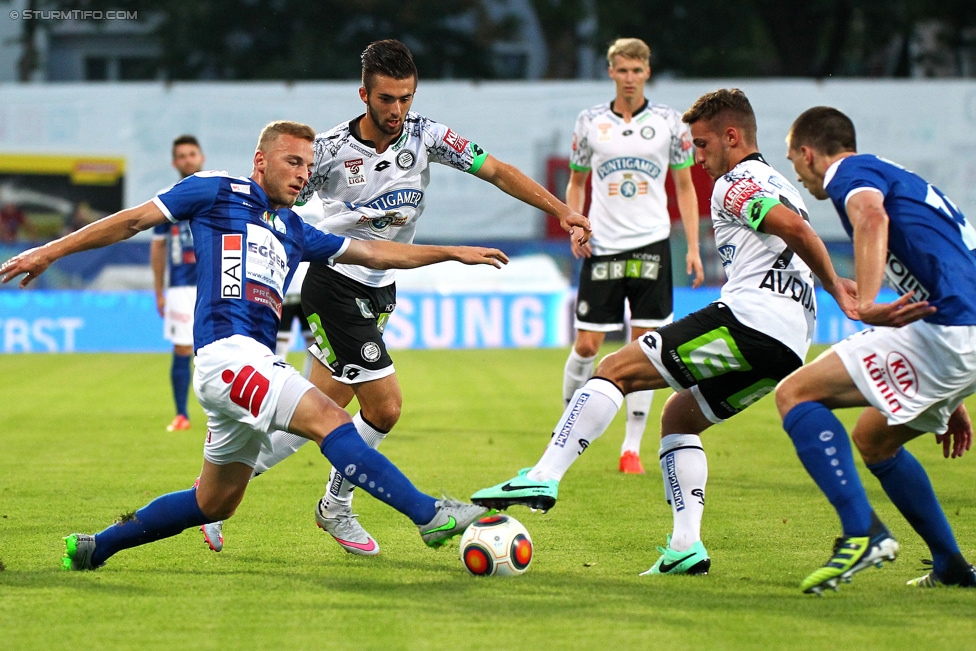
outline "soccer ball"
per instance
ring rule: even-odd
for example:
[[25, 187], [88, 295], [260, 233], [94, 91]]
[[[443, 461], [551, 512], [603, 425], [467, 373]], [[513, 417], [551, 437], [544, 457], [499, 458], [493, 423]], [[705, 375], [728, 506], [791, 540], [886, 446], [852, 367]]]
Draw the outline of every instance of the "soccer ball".
[[522, 524], [510, 516], [499, 514], [483, 517], [468, 527], [460, 542], [460, 558], [467, 571], [476, 576], [514, 576], [523, 574], [529, 567], [533, 554], [532, 542], [528, 532]]

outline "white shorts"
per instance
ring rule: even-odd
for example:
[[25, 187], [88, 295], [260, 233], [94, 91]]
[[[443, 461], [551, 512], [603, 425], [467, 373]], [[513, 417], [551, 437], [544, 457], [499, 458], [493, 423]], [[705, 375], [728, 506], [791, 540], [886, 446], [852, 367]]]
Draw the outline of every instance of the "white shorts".
[[196, 286], [181, 286], [166, 289], [164, 296], [165, 300], [164, 317], [164, 338], [175, 345], [182, 346], [193, 346], [193, 321], [196, 293]]
[[197, 351], [194, 367], [194, 390], [207, 417], [208, 434], [204, 448], [205, 459], [219, 466], [235, 462], [245, 463], [253, 468], [260, 452], [272, 452], [270, 433], [279, 429], [287, 429], [299, 401], [313, 385], [264, 345], [244, 335], [235, 335], [206, 345]]
[[838, 355], [857, 387], [873, 407], [886, 416], [889, 425], [907, 424], [915, 430], [945, 434], [949, 417], [966, 396], [976, 393], [976, 326], [941, 326], [918, 321], [902, 328], [873, 328], [859, 332], [831, 347]]

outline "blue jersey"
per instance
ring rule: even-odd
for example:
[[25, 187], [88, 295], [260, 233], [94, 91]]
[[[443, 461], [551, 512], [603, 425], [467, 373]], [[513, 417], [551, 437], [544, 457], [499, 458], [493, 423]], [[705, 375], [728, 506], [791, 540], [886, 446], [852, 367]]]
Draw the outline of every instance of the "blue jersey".
[[300, 261], [305, 260], [329, 264], [348, 248], [348, 239], [319, 231], [308, 225], [292, 210], [285, 208], [273, 210], [263, 189], [250, 179], [233, 177], [217, 172], [202, 172], [186, 178], [153, 200], [172, 223], [188, 222], [192, 231], [197, 262], [197, 292], [194, 320], [194, 348], [198, 349], [212, 342], [237, 334], [252, 338], [274, 350], [285, 291]]
[[166, 239], [168, 276], [168, 286], [175, 287], [195, 286], [197, 281], [196, 268], [196, 259], [193, 244], [193, 238], [189, 222], [180, 222], [176, 224], [162, 224], [154, 228], [154, 238]]
[[851, 192], [860, 188], [874, 188], [882, 193], [884, 207], [889, 217], [886, 277], [901, 294], [914, 289], [913, 300], [926, 300], [938, 310], [924, 320], [937, 325], [976, 325], [976, 252], [976, 232], [956, 206], [939, 190], [915, 174], [891, 162], [873, 155], [856, 155], [841, 160], [832, 177], [827, 178], [825, 187], [849, 236], [853, 231], [846, 209], [846, 201]]

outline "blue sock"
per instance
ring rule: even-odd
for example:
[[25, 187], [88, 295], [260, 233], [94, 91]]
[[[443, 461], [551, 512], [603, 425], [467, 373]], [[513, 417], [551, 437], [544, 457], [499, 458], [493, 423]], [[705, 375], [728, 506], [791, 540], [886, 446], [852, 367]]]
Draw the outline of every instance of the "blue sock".
[[917, 459], [904, 448], [900, 448], [894, 457], [876, 464], [868, 465], [869, 470], [877, 477], [889, 498], [928, 545], [933, 555], [933, 568], [939, 577], [946, 577], [954, 558], [961, 554], [952, 531], [925, 471]]
[[791, 438], [800, 459], [807, 471], [834, 507], [840, 518], [845, 536], [867, 536], [872, 528], [872, 509], [856, 470], [849, 439], [846, 430], [830, 409], [818, 402], [804, 402], [795, 406], [784, 418], [783, 426]]
[[176, 413], [179, 415], [187, 416], [187, 401], [191, 375], [190, 367], [191, 357], [187, 356], [177, 355], [174, 353], [172, 361], [171, 372], [171, 380], [176, 408]]
[[321, 446], [322, 453], [342, 474], [344, 478], [367, 491], [371, 495], [389, 504], [419, 525], [429, 523], [435, 515], [435, 499], [417, 490], [406, 476], [382, 454], [370, 448], [364, 441], [352, 423], [347, 423], [335, 429], [325, 437]]
[[92, 558], [92, 564], [97, 566], [119, 551], [175, 535], [188, 528], [212, 522], [198, 507], [195, 487], [190, 489], [171, 493], [158, 497], [149, 504], [136, 511], [133, 518], [112, 525], [95, 535], [96, 548]]

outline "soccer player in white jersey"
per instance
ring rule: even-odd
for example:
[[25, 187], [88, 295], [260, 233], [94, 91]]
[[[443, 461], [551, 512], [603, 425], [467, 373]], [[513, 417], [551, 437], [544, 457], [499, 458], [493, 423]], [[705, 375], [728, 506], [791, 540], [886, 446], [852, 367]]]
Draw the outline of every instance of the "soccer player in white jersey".
[[65, 538], [66, 550], [62, 565], [66, 570], [94, 570], [119, 551], [175, 535], [188, 528], [230, 517], [242, 500], [260, 450], [269, 448], [271, 431], [281, 428], [309, 438], [352, 481], [413, 520], [427, 546], [437, 547], [459, 534], [486, 509], [452, 500], [438, 500], [422, 493], [387, 459], [364, 443], [347, 413], [272, 352], [285, 290], [300, 260], [326, 262], [337, 261], [383, 268], [409, 268], [447, 260], [499, 266], [508, 260], [499, 250], [474, 247], [419, 246], [383, 241], [356, 241], [315, 230], [290, 209], [312, 170], [314, 130], [303, 124], [278, 120], [261, 131], [251, 177], [233, 177], [221, 172], [198, 173], [137, 207], [124, 210], [41, 247], [33, 248], [0, 265], [0, 280], [5, 283], [24, 273], [20, 286], [25, 287], [54, 261], [71, 253], [106, 246], [168, 221], [190, 221], [198, 251], [198, 296], [194, 332], [195, 362], [194, 388], [208, 418], [203, 467], [197, 485], [189, 489], [166, 494], [95, 535], [71, 534]]
[[674, 528], [657, 561], [645, 574], [702, 574], [712, 565], [700, 535], [708, 467], [699, 434], [712, 425], [732, 417], [772, 391], [776, 383], [801, 366], [810, 345], [815, 326], [816, 304], [811, 269], [849, 317], [854, 315], [853, 281], [837, 277], [824, 245], [808, 223], [800, 194], [784, 177], [766, 163], [757, 148], [755, 114], [742, 91], [722, 89], [702, 96], [684, 115], [696, 147], [695, 158], [715, 181], [710, 205], [715, 238], [728, 277], [719, 300], [690, 315], [647, 334], [601, 361], [593, 378], [574, 394], [539, 462], [507, 482], [474, 493], [471, 501], [493, 509], [518, 504], [546, 510], [555, 505], [560, 480], [573, 462], [606, 430], [629, 392], [670, 387], [675, 390], [663, 409], [660, 456], [666, 500], [671, 504]]
[[[324, 205], [325, 216], [315, 226], [357, 240], [383, 240], [411, 243], [424, 207], [431, 163], [439, 163], [486, 180], [511, 196], [559, 218], [563, 228], [585, 243], [588, 220], [555, 198], [550, 192], [512, 166], [501, 162], [453, 130], [410, 110], [417, 87], [417, 71], [408, 48], [396, 40], [372, 42], [362, 54], [362, 86], [359, 92], [367, 112], [315, 137], [315, 166], [310, 180], [299, 199], [299, 204], [317, 193]], [[350, 264], [325, 265], [311, 264], [302, 290], [303, 308], [317, 343], [311, 348], [318, 361], [313, 364], [310, 381], [343, 407], [357, 396], [360, 408], [353, 421], [367, 444], [375, 449], [400, 419], [402, 392], [381, 334], [396, 303], [395, 274], [391, 271], [377, 271]], [[351, 554], [376, 555], [381, 547], [361, 525], [352, 511], [353, 485], [334, 469], [326, 491], [315, 510], [317, 523]], [[296, 451], [307, 440], [282, 432], [273, 437], [274, 451], [259, 458], [256, 473], [264, 471]]]
[[[609, 75], [617, 87], [614, 100], [580, 112], [574, 131], [566, 204], [579, 212], [583, 211], [587, 178], [591, 188], [590, 220], [593, 232], [589, 242], [580, 246], [571, 238], [573, 256], [582, 259], [575, 316], [576, 338], [564, 368], [563, 397], [566, 404], [592, 374], [597, 354], [608, 332], [623, 330], [625, 301], [629, 305], [631, 341], [673, 320], [673, 299], [670, 236], [671, 227], [664, 184], [669, 167], [674, 177], [678, 207], [687, 240], [686, 271], [694, 275], [692, 287], [700, 286], [704, 278], [699, 249], [699, 219], [697, 197], [690, 172], [694, 161], [690, 134], [678, 111], [662, 104], [648, 102], [643, 91], [650, 74], [650, 49], [641, 39], [621, 37], [608, 48]], [[618, 470], [630, 474], [643, 474], [640, 445], [653, 398], [653, 391], [635, 391], [626, 396], [627, 411], [626, 430]]]
[[[819, 594], [862, 569], [896, 558], [898, 544], [874, 513], [857, 473], [846, 430], [831, 410], [846, 407], [864, 407], [851, 436], [867, 466], [898, 509], [927, 544], [932, 554], [932, 571], [907, 583], [922, 588], [952, 585], [976, 589], [976, 572], [963, 556], [925, 470], [903, 444], [927, 432], [934, 432], [945, 456], [959, 457], [970, 448], [974, 430], [962, 400], [976, 391], [976, 229], [937, 187], [891, 161], [857, 152], [854, 124], [845, 114], [831, 107], [815, 107], [798, 116], [788, 136], [788, 155], [801, 181], [816, 199], [830, 199], [853, 242], [859, 318], [872, 327], [839, 342], [813, 362], [790, 375], [777, 388], [776, 403], [801, 462], [837, 512], [843, 529], [827, 564], [807, 576], [801, 584], [803, 591]], [[902, 295], [891, 303], [877, 301], [885, 277]]]
[[[164, 320], [164, 337], [174, 345], [170, 377], [177, 414], [166, 429], [171, 432], [190, 429], [187, 407], [193, 349], [193, 314], [196, 296], [196, 261], [191, 232], [187, 224], [162, 224], [154, 230], [150, 250], [150, 265], [153, 271], [157, 310]], [[181, 135], [174, 140], [172, 146], [172, 164], [183, 179], [202, 170], [205, 160], [198, 141], [193, 135]]]

